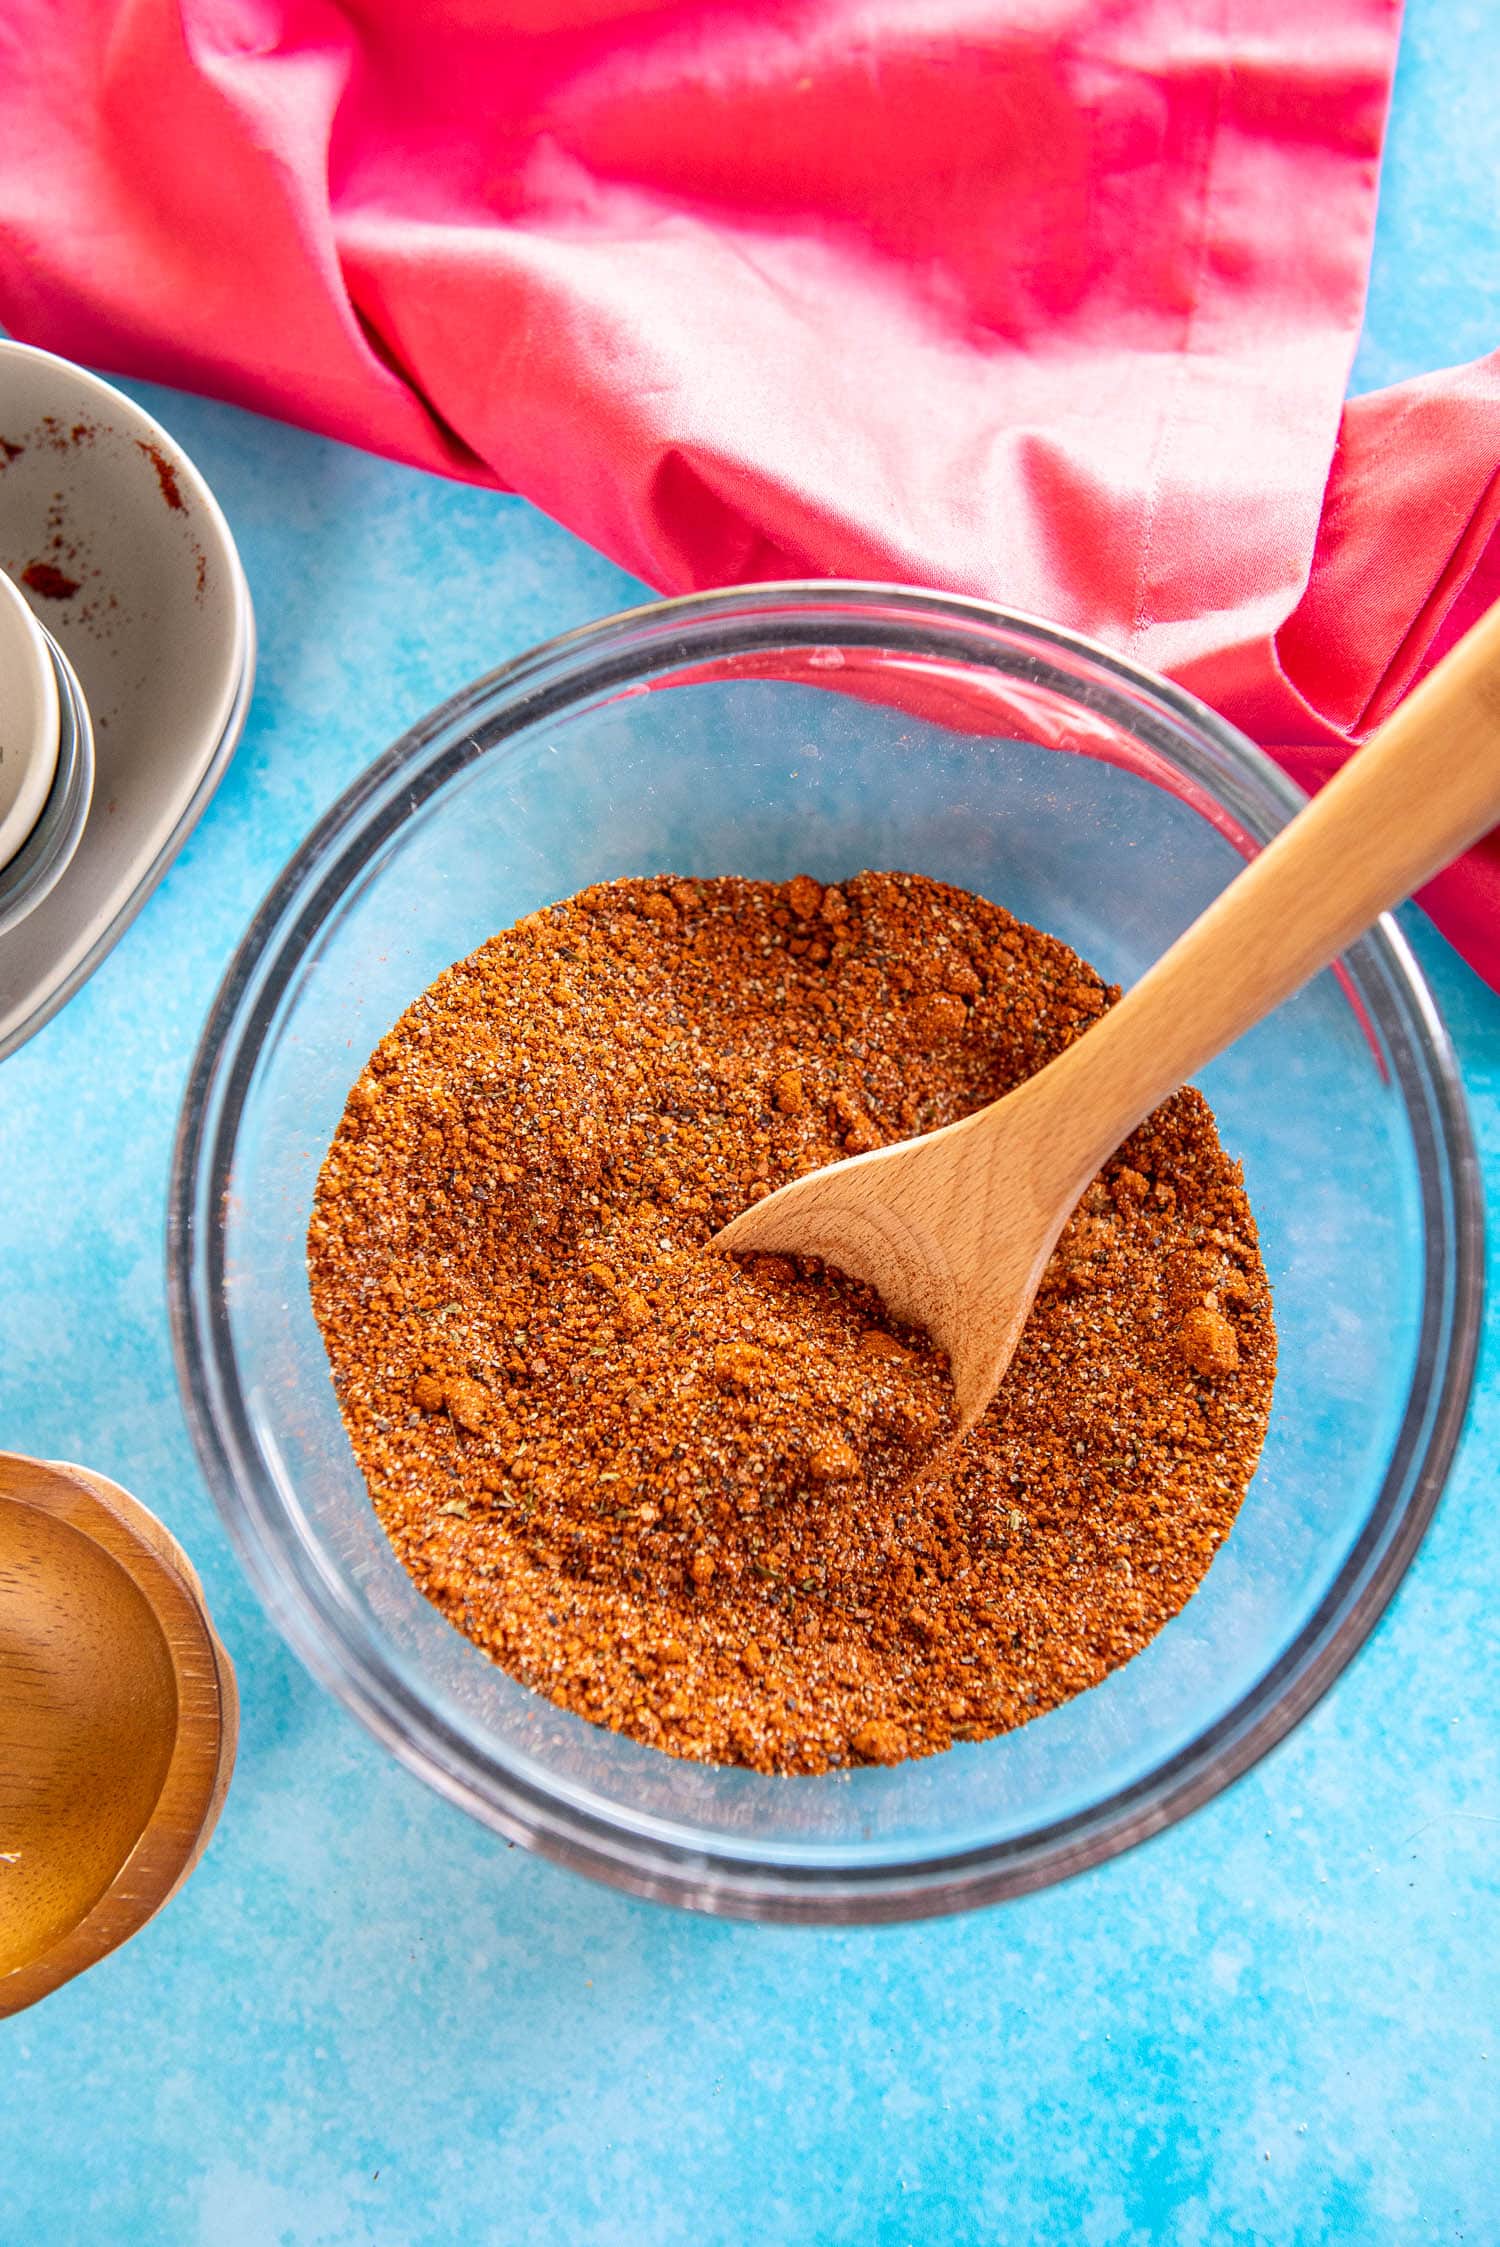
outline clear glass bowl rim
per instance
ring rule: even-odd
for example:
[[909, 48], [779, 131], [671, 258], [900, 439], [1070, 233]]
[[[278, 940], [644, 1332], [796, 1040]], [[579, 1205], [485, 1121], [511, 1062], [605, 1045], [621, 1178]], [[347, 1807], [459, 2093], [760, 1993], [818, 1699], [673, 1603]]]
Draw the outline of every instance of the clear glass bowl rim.
[[[380, 1641], [301, 1544], [257, 1452], [238, 1378], [223, 1286], [221, 1223], [240, 1115], [274, 1011], [309, 943], [373, 856], [455, 771], [523, 727], [673, 661], [684, 666], [860, 633], [883, 648], [929, 655], [934, 630], [999, 631], [1036, 655], [1085, 663], [1098, 686], [1206, 738], [1214, 763], [1204, 776], [1222, 801], [1226, 762], [1240, 784], [1235, 812], [1261, 840], [1295, 814], [1304, 796], [1258, 748], [1194, 696], [1082, 635], [977, 599], [868, 581], [818, 580], [747, 585], [643, 604], [560, 635], [485, 674], [422, 718], [357, 778], [312, 828], [258, 908], [216, 994], [188, 1079], [174, 1149], [167, 1232], [167, 1279], [174, 1350], [189, 1431], [223, 1524], [267, 1613], [307, 1668], [411, 1770], [484, 1823], [546, 1856], [639, 1895], [720, 1914], [787, 1922], [852, 1923], [917, 1918], [1019, 1896], [1088, 1868], [1163, 1830], [1232, 1784], [1304, 1718], [1358, 1651], [1394, 1594], [1429, 1524], [1461, 1433], [1476, 1362], [1483, 1306], [1483, 1190], [1456, 1059], [1427, 986], [1398, 927], [1387, 917], [1344, 955], [1362, 1002], [1394, 1047], [1416, 1152], [1423, 1207], [1425, 1284], [1416, 1372], [1384, 1482], [1343, 1568], [1297, 1637], [1232, 1709], [1135, 1784], [1062, 1821], [988, 1847], [897, 1862], [796, 1864], [706, 1835], [701, 1845], [631, 1824], [611, 1807], [565, 1804], [448, 1726], [385, 1658]], [[480, 719], [510, 723], [483, 747], [465, 737]]]

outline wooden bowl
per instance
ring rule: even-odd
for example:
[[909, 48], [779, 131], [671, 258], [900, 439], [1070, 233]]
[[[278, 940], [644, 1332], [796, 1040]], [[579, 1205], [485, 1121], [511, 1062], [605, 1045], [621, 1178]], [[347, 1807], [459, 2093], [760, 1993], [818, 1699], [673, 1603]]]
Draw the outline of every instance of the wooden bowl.
[[87, 1470], [0, 1453], [0, 2018], [29, 2006], [127, 1940], [170, 1898], [196, 1864], [214, 1827], [232, 1772], [239, 1715], [233, 1669], [209, 1621], [197, 1575], [167, 1530], [124, 1490]]

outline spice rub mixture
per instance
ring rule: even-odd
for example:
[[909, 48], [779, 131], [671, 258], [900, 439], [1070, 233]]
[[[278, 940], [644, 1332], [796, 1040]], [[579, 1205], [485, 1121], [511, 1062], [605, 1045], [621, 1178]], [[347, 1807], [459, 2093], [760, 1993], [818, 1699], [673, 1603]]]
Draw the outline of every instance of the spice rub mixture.
[[839, 885], [645, 879], [606, 883], [531, 916], [443, 974], [382, 1041], [356, 1083], [319, 1181], [308, 1246], [312, 1291], [345, 1423], [385, 1530], [421, 1591], [508, 1672], [565, 1707], [678, 1755], [790, 1774], [929, 1753], [1014, 1726], [1089, 1686], [1141, 1648], [1188, 1599], [1230, 1528], [1263, 1444], [1275, 1365], [1270, 1297], [1241, 1180], [1195, 1090], [1168, 1100], [1105, 1168], [1067, 1228], [1000, 1394], [963, 1444], [914, 1481], [952, 1427], [945, 1363], [923, 1335], [894, 1325], [871, 1290], [803, 1260], [709, 1252], [716, 1228], [771, 1188], [818, 1165], [953, 1121], [1034, 1073], [1100, 1014], [1114, 995], [1070, 949], [977, 897], [916, 875], [864, 872]]

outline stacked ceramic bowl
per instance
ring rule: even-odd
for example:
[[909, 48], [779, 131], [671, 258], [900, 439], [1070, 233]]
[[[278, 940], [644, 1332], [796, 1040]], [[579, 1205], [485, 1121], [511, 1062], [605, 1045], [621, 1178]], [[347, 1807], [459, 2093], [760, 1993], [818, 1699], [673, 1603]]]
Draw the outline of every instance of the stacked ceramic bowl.
[[78, 848], [92, 799], [95, 765], [92, 726], [74, 670], [56, 641], [36, 620], [13, 582], [0, 574], [0, 935], [20, 922], [54, 887]]
[[206, 483], [169, 433], [113, 386], [46, 352], [0, 339], [0, 1059], [40, 1028], [103, 959], [164, 872], [213, 792], [242, 729], [253, 673], [254, 631], [245, 576], [225, 521]]

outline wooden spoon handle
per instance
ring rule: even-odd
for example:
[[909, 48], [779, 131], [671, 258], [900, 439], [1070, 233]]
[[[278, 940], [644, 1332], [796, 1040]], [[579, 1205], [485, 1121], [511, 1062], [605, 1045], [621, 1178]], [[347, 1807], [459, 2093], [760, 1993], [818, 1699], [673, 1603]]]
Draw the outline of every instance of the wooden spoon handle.
[[1295, 819], [1256, 857], [1099, 1024], [1032, 1082], [1058, 1101], [1058, 1172], [1082, 1187], [1133, 1128], [1174, 1090], [1331, 961], [1368, 926], [1500, 820], [1500, 610], [1496, 604]]

